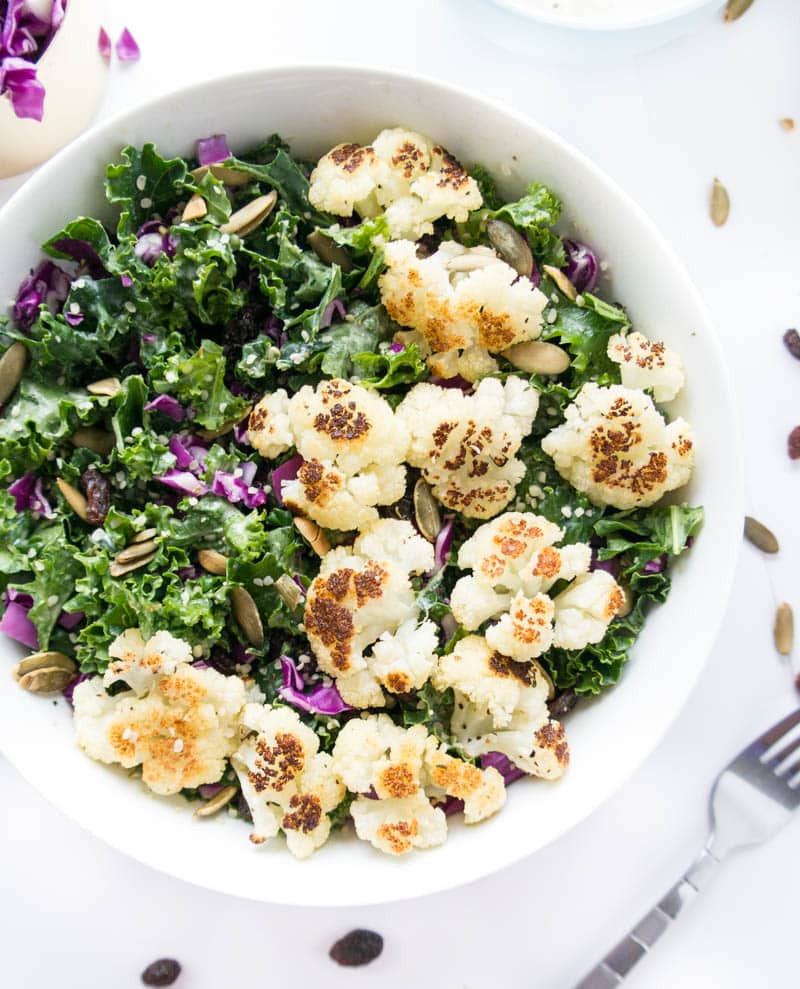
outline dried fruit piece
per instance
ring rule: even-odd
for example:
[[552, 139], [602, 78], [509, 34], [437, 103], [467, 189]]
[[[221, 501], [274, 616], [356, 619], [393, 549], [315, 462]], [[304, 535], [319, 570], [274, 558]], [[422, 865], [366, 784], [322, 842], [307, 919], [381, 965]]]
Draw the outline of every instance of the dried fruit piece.
[[710, 214], [712, 221], [716, 226], [720, 227], [724, 225], [728, 218], [730, 210], [730, 201], [728, 193], [725, 187], [719, 179], [715, 178], [712, 185], [710, 201]]
[[28, 359], [28, 351], [24, 344], [18, 341], [12, 344], [4, 353], [0, 359], [0, 407], [8, 400], [16, 388], [23, 375]]
[[795, 460], [800, 459], [800, 426], [796, 426], [790, 433], [788, 437], [788, 452], [790, 459]]
[[793, 628], [793, 612], [791, 607], [788, 603], [784, 602], [777, 607], [774, 623], [774, 636], [775, 646], [779, 654], [785, 656], [790, 654], [792, 650], [794, 629]]
[[180, 974], [181, 970], [181, 966], [176, 960], [168, 958], [163, 958], [155, 961], [146, 967], [141, 976], [142, 983], [148, 986], [156, 986], [160, 987], [173, 985]]
[[228, 786], [219, 791], [216, 795], [201, 805], [195, 812], [195, 817], [209, 817], [215, 815], [228, 804], [239, 791], [237, 786]]
[[762, 523], [750, 516], [745, 517], [744, 533], [745, 537], [754, 545], [766, 553], [777, 553], [779, 550], [779, 544], [777, 539], [770, 529], [769, 529]]
[[575, 707], [578, 701], [578, 696], [572, 688], [568, 688], [558, 695], [548, 706], [551, 718], [559, 719], [565, 715]]
[[94, 467], [89, 467], [80, 478], [86, 494], [87, 505], [86, 514], [86, 519], [91, 525], [99, 526], [103, 524], [111, 506], [111, 490], [109, 481], [103, 474]]
[[796, 358], [800, 360], [800, 335], [796, 329], [790, 328], [783, 334], [783, 342], [790, 353]]
[[724, 15], [724, 21], [729, 22], [737, 20], [749, 9], [754, 0], [727, 0]]
[[330, 957], [340, 965], [345, 966], [360, 966], [370, 963], [380, 955], [383, 949], [383, 938], [379, 933], [365, 929], [355, 929], [334, 943], [329, 952]]

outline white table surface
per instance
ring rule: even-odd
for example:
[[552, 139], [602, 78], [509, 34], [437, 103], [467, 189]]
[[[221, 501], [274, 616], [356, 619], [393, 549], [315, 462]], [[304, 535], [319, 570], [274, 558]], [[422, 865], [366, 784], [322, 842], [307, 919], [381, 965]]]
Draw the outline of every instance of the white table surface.
[[[0, 757], [0, 916], [1, 984], [12, 989], [135, 989], [142, 967], [159, 956], [176, 956], [185, 967], [178, 986], [195, 989], [235, 986], [378, 986], [387, 989], [559, 989], [567, 989], [662, 893], [694, 855], [705, 837], [707, 788], [719, 767], [748, 739], [796, 704], [791, 665], [772, 650], [771, 625], [775, 602], [786, 599], [800, 610], [796, 565], [800, 522], [798, 466], [785, 456], [785, 435], [800, 419], [800, 366], [784, 352], [780, 334], [800, 321], [800, 132], [783, 133], [777, 119], [800, 114], [800, 5], [794, 0], [759, 0], [741, 22], [724, 26], [717, 14], [702, 18], [694, 33], [655, 51], [612, 58], [609, 49], [577, 43], [569, 65], [536, 35], [503, 28], [515, 52], [492, 42], [499, 23], [474, 0], [351, 0], [345, 3], [228, 1], [205, 8], [194, 0], [117, 0], [109, 27], [128, 23], [143, 47], [141, 63], [115, 67], [103, 115], [129, 107], [178, 85], [231, 70], [281, 62], [347, 60], [415, 70], [468, 86], [528, 112], [588, 153], [650, 212], [684, 260], [703, 292], [723, 338], [738, 388], [752, 513], [770, 523], [782, 539], [782, 553], [767, 561], [749, 546], [743, 548], [733, 597], [716, 647], [689, 703], [657, 750], [622, 790], [581, 826], [515, 868], [450, 893], [386, 907], [313, 910], [259, 905], [194, 888], [145, 868], [84, 833], [53, 809]], [[780, 987], [799, 984], [796, 933], [800, 820], [766, 846], [737, 856], [628, 981], [632, 989]], [[380, 960], [363, 970], [339, 970], [326, 956], [331, 941], [357, 924], [377, 929], [386, 939]], [[707, 217], [708, 189], [717, 174], [731, 192], [732, 212], [727, 227], [715, 230]], [[0, 204], [21, 183], [0, 181]]]

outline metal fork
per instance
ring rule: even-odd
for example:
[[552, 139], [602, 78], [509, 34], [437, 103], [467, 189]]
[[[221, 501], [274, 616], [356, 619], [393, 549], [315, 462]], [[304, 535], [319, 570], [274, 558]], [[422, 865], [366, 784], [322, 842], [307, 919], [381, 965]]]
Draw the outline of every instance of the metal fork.
[[578, 984], [574, 989], [610, 989], [618, 985], [655, 943], [681, 911], [708, 883], [719, 865], [732, 850], [745, 846], [758, 844], [773, 836], [789, 819], [800, 802], [800, 735], [784, 745], [779, 744], [800, 722], [800, 708], [768, 730], [741, 752], [717, 777], [710, 796], [711, 834], [703, 850], [684, 875], [657, 904]]

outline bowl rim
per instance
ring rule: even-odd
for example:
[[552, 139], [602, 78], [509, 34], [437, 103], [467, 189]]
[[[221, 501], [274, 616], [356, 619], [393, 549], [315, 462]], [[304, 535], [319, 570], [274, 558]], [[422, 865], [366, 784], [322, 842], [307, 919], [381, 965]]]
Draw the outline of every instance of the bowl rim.
[[585, 17], [534, 10], [526, 5], [525, 0], [491, 0], [492, 3], [529, 20], [553, 27], [563, 28], [574, 31], [605, 33], [651, 28], [686, 16], [706, 7], [721, 3], [723, 0], [680, 0], [672, 11], [665, 11], [648, 14], [619, 16], [615, 18], [603, 17]]
[[[338, 73], [397, 85], [412, 84], [438, 91], [453, 99], [466, 99], [528, 131], [548, 139], [561, 153], [585, 167], [602, 190], [611, 190], [673, 264], [675, 275], [698, 315], [698, 329], [706, 335], [710, 347], [715, 354], [720, 387], [729, 415], [727, 478], [730, 488], [728, 517], [744, 516], [743, 462], [738, 414], [731, 376], [720, 340], [701, 297], [684, 266], [648, 214], [601, 167], [547, 127], [496, 100], [486, 98], [467, 88], [423, 74], [345, 62], [297, 62], [214, 76], [171, 91], [155, 99], [124, 110], [92, 126], [36, 171], [0, 210], [0, 230], [8, 212], [35, 187], [44, 186], [60, 174], [63, 159], [98, 137], [110, 138], [128, 122], [185, 97], [207, 92], [222, 84], [268, 84], [271, 79]], [[702, 658], [682, 682], [671, 709], [610, 785], [571, 813], [564, 827], [532, 849], [513, 842], [498, 848], [492, 859], [470, 858], [462, 873], [420, 891], [381, 888], [380, 893], [318, 889], [315, 895], [277, 893], [267, 888], [257, 894], [239, 889], [236, 882], [198, 878], [195, 870], [177, 864], [151, 845], [133, 849], [97, 824], [79, 800], [53, 796], [37, 782], [41, 775], [21, 744], [15, 748], [1, 742], [1, 751], [25, 778], [58, 810], [108, 845], [143, 864], [195, 885], [231, 895], [272, 903], [301, 906], [359, 906], [414, 899], [462, 886], [503, 870], [545, 848], [580, 823], [612, 797], [654, 751], [683, 708], [707, 662], [729, 601], [741, 545], [737, 528], [735, 541], [728, 542], [717, 585], [718, 613], [700, 632], [703, 648], [697, 652]], [[734, 537], [733, 523], [728, 536]]]

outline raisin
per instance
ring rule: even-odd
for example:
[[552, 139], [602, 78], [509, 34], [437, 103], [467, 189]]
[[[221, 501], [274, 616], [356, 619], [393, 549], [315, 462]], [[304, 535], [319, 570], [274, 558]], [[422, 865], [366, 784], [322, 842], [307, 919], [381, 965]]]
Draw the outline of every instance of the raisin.
[[87, 501], [87, 520], [91, 525], [99, 526], [103, 524], [111, 506], [110, 487], [108, 479], [94, 467], [90, 467], [82, 474], [81, 481], [86, 493]]
[[800, 426], [796, 426], [790, 433], [788, 437], [788, 451], [789, 457], [793, 460], [800, 459]]
[[235, 364], [241, 357], [244, 344], [263, 334], [270, 313], [266, 306], [256, 303], [246, 305], [235, 314], [223, 327], [220, 335], [220, 339], [227, 362], [228, 369], [232, 369]]
[[562, 717], [574, 708], [577, 703], [578, 698], [574, 690], [570, 688], [565, 690], [552, 700], [548, 706], [551, 717], [556, 718]]
[[364, 929], [355, 929], [337, 941], [331, 948], [329, 953], [330, 957], [340, 965], [347, 966], [358, 966], [370, 963], [380, 955], [383, 949], [383, 938], [378, 933]]
[[172, 986], [177, 979], [181, 971], [181, 966], [176, 960], [168, 958], [159, 959], [148, 965], [141, 975], [141, 982], [148, 986]]
[[783, 340], [785, 345], [794, 358], [800, 359], [800, 335], [796, 329], [792, 328], [787, 330], [783, 336]]

